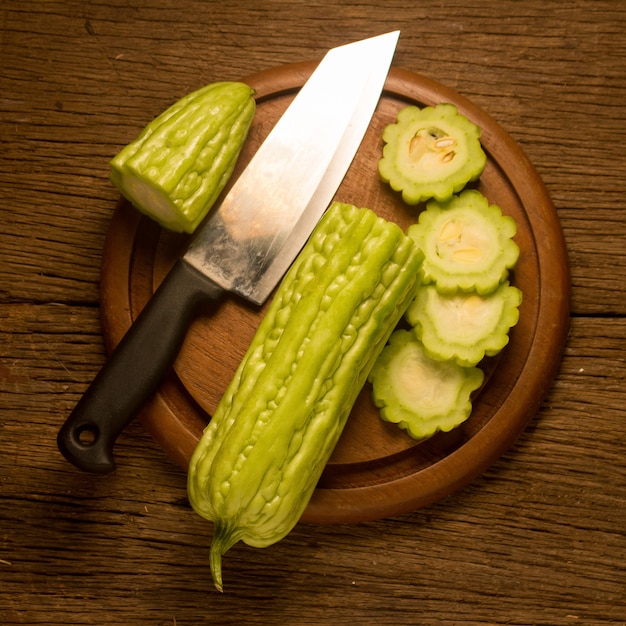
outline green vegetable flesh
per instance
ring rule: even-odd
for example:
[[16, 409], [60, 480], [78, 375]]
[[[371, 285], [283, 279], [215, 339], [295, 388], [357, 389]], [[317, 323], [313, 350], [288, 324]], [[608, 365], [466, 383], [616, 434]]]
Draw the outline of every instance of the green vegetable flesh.
[[411, 105], [399, 111], [396, 122], [383, 130], [383, 156], [378, 165], [379, 174], [410, 206], [429, 200], [416, 223], [407, 230], [424, 254], [422, 283], [406, 314], [409, 330], [396, 330], [370, 372], [373, 398], [383, 419], [397, 424], [417, 440], [427, 438], [439, 431], [449, 431], [467, 419], [472, 412], [472, 394], [483, 384], [484, 374], [476, 365], [486, 356], [494, 356], [508, 344], [510, 328], [518, 322], [522, 292], [508, 283], [509, 270], [517, 263], [520, 251], [513, 238], [516, 233], [516, 222], [475, 190], [463, 190], [468, 183], [479, 178], [486, 165], [486, 156], [480, 144], [481, 130], [448, 103], [422, 109]]
[[204, 87], [186, 96], [152, 121], [135, 140], [119, 152], [111, 161], [111, 180], [134, 205], [166, 228], [178, 232], [192, 233], [207, 214], [231, 176], [255, 113], [254, 91], [247, 84], [236, 82], [217, 82]]
[[424, 283], [434, 283], [440, 292], [473, 291], [483, 295], [495, 290], [508, 275], [508, 270], [515, 265], [519, 256], [519, 249], [513, 238], [516, 232], [516, 223], [510, 216], [504, 216], [497, 205], [490, 205], [485, 197], [476, 190], [467, 190], [445, 203], [430, 201], [420, 215], [418, 223], [409, 227], [408, 233], [424, 252]]
[[210, 561], [216, 588], [222, 588], [221, 557], [237, 540], [259, 548], [282, 539], [297, 523], [336, 444], [352, 406], [374, 362], [414, 296], [419, 283], [422, 254], [398, 226], [379, 218], [372, 211], [334, 202], [281, 283], [252, 342], [193, 455], [188, 473], [188, 494], [194, 510], [215, 524]]
[[418, 339], [422, 342], [425, 351], [430, 357], [441, 360], [455, 360], [460, 366], [472, 366], [477, 364], [486, 356], [494, 356], [506, 346], [509, 340], [509, 330], [518, 322], [522, 292], [505, 281], [491, 294], [484, 296], [474, 292], [447, 295], [439, 293], [434, 285], [423, 285], [407, 311], [406, 317]]
[[395, 123], [388, 125], [383, 132], [383, 156], [378, 165], [379, 176], [396, 191], [401, 191], [404, 202], [413, 205], [432, 198], [445, 202], [469, 182], [478, 178], [486, 166], [486, 156], [480, 144], [481, 129], [458, 112], [453, 104], [443, 103], [433, 107], [418, 108], [412, 105], [400, 110]]
[[430, 358], [425, 352], [421, 344], [409, 330], [396, 330], [368, 376], [372, 384], [374, 402], [380, 409], [381, 417], [385, 420], [397, 424], [408, 432], [410, 436], [418, 440], [427, 438], [439, 431], [448, 432], [466, 420], [472, 411], [471, 394], [483, 383], [484, 373], [478, 368], [460, 366], [453, 361], [441, 361]]

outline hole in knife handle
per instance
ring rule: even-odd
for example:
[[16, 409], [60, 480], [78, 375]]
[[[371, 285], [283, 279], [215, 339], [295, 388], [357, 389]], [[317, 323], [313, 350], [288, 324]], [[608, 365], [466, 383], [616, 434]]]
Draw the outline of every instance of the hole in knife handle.
[[95, 444], [98, 438], [99, 434], [99, 430], [96, 425], [92, 424], [85, 424], [78, 428], [76, 433], [76, 437], [79, 444], [85, 447], [89, 447]]

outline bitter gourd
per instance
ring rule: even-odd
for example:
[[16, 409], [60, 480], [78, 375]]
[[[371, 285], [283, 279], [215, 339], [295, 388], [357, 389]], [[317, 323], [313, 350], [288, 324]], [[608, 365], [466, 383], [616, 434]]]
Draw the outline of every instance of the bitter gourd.
[[222, 589], [221, 557], [237, 540], [261, 548], [281, 540], [297, 523], [338, 440], [352, 406], [380, 352], [414, 296], [419, 283], [422, 252], [398, 226], [375, 215], [372, 211], [336, 202], [329, 209], [283, 279], [245, 355], [191, 458], [188, 476], [188, 495], [195, 512], [215, 523], [210, 553], [211, 572], [217, 589]]
[[379, 408], [382, 419], [396, 424], [407, 431], [410, 436], [418, 440], [427, 438], [439, 431], [448, 432], [467, 419], [472, 411], [471, 394], [483, 383], [484, 373], [478, 367], [463, 367], [452, 361], [441, 361], [430, 358], [425, 352], [422, 345], [409, 330], [399, 329], [394, 332], [370, 373], [369, 378], [372, 384], [372, 398]]
[[441, 360], [453, 359], [461, 366], [472, 366], [477, 364], [486, 356], [494, 356], [508, 344], [510, 328], [518, 322], [522, 291], [505, 281], [493, 292], [484, 296], [474, 292], [461, 292], [454, 294], [440, 294], [433, 284], [421, 286], [416, 297], [407, 310], [406, 319], [412, 326], [416, 337], [421, 341], [428, 356]]
[[498, 205], [492, 204], [477, 190], [466, 190], [444, 203], [432, 200], [427, 203], [425, 210], [421, 212], [417, 223], [411, 225], [407, 232], [424, 252], [425, 258], [423, 265], [424, 283], [434, 283], [440, 292], [473, 291], [483, 295], [495, 290], [501, 282], [507, 278], [509, 269], [515, 265], [519, 257], [519, 248], [513, 239], [516, 232], [516, 224], [513, 218], [503, 215]]
[[177, 232], [193, 233], [204, 218], [229, 180], [249, 130], [256, 108], [253, 89], [242, 82], [216, 82], [208, 85], [185, 96], [148, 124], [136, 139], [120, 151], [110, 162], [112, 182], [136, 207], [167, 229]]
[[403, 200], [408, 204], [413, 205], [432, 198], [444, 202], [468, 184], [480, 176], [486, 165], [486, 155], [480, 143], [481, 129], [457, 111], [457, 107], [448, 103], [442, 103], [432, 107], [419, 108], [412, 104], [400, 110], [394, 123], [387, 125], [383, 131], [383, 155], [378, 164], [379, 176], [396, 191], [401, 192]]

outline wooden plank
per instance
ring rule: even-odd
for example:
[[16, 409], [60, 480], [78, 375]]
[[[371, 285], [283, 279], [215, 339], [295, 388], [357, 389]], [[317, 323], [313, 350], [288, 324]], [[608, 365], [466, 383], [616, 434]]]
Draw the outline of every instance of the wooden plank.
[[[622, 624], [626, 614], [624, 420], [626, 235], [624, 222], [626, 108], [625, 5], [614, 0], [528, 0], [343, 2], [313, 3], [284, 0], [253, 5], [235, 0], [184, 3], [106, 0], [4, 0], [0, 14], [0, 520], [0, 624], [84, 624], [139, 625], [372, 623], [381, 624], [534, 624], [541, 626]], [[390, 520], [339, 526], [299, 525], [282, 543], [262, 551], [238, 545], [224, 557], [225, 595], [213, 593], [207, 557], [212, 528], [186, 506], [184, 472], [172, 464], [136, 422], [118, 440], [119, 470], [106, 478], [82, 475], [62, 459], [55, 446], [56, 429], [104, 361], [98, 306], [98, 283], [104, 239], [118, 195], [107, 180], [109, 159], [154, 116], [191, 89], [213, 80], [237, 78], [286, 63], [315, 59], [333, 45], [398, 27], [403, 31], [395, 64], [434, 79], [464, 95], [491, 114], [522, 147], [544, 179], [563, 224], [572, 266], [572, 330], [559, 373], [537, 416], [514, 447], [481, 477], [439, 504]]]
[[[412, 615], [418, 606], [434, 619], [462, 620], [470, 605], [474, 620], [497, 624], [506, 618], [541, 624], [567, 623], [567, 615], [577, 615], [581, 623], [600, 623], [624, 611], [623, 530], [626, 523], [626, 485], [614, 441], [622, 436], [625, 365], [622, 355], [626, 324], [623, 320], [575, 319], [568, 348], [557, 380], [535, 420], [516, 445], [481, 478], [437, 505], [395, 519], [352, 526], [299, 525], [283, 542], [263, 551], [237, 545], [224, 558], [226, 593], [219, 601], [210, 591], [208, 556], [211, 526], [193, 514], [186, 504], [184, 473], [170, 462], [135, 422], [118, 443], [119, 470], [105, 478], [77, 472], [60, 457], [54, 446], [56, 428], [103, 359], [95, 312], [81, 307], [14, 305], [2, 320], [0, 343], [11, 346], [1, 360], [3, 390], [0, 434], [5, 452], [0, 458], [0, 521], [4, 528], [0, 568], [3, 623], [74, 623], [99, 623], [100, 612], [107, 610], [107, 623], [175, 623], [164, 607], [170, 604], [180, 614], [177, 623], [190, 623], [208, 609], [217, 623], [234, 624], [241, 618], [236, 608], [243, 598], [266, 598], [249, 616], [249, 624], [264, 624], [277, 608], [268, 598], [315, 588], [317, 593], [301, 597], [299, 606], [282, 606], [281, 613], [288, 623], [303, 624], [319, 611], [319, 603], [337, 619], [367, 620], [373, 610], [379, 624], [393, 624]], [[573, 393], [583, 385], [586, 390], [584, 406]], [[514, 587], [517, 610], [506, 602]], [[37, 593], [45, 577], [45, 594]]]

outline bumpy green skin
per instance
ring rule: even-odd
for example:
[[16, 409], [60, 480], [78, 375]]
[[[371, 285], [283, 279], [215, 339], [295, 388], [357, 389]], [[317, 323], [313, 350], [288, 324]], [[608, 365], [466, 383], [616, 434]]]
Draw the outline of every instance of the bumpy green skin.
[[470, 367], [476, 365], [486, 356], [495, 356], [508, 344], [510, 328], [519, 321], [519, 309], [522, 299], [522, 291], [505, 281], [491, 294], [484, 296], [472, 292], [447, 295], [439, 293], [433, 284], [421, 286], [415, 299], [407, 311], [406, 318], [413, 328], [416, 338], [422, 342], [426, 354], [432, 358], [440, 360], [454, 360], [459, 366]]
[[507, 278], [509, 270], [515, 265], [519, 257], [519, 248], [513, 239], [516, 232], [516, 224], [512, 217], [503, 215], [498, 205], [490, 205], [485, 197], [476, 190], [466, 190], [444, 203], [431, 200], [420, 214], [418, 223], [411, 225], [407, 232], [424, 252], [424, 283], [434, 283], [441, 293], [454, 293], [458, 291], [475, 291], [482, 295], [491, 293]]
[[407, 431], [410, 436], [418, 440], [426, 439], [439, 431], [448, 432], [459, 425], [468, 418], [472, 411], [471, 394], [482, 385], [484, 377], [483, 371], [476, 367], [465, 368], [452, 361], [440, 361], [432, 359], [424, 352], [422, 345], [409, 330], [396, 330], [368, 376], [372, 384], [372, 395], [383, 419], [396, 424]]
[[253, 90], [246, 84], [238, 82], [218, 82], [206, 86], [184, 97], [152, 121], [135, 140], [119, 152], [111, 161], [111, 180], [134, 205], [166, 228], [174, 231], [192, 233], [205, 217], [229, 179], [231, 175], [253, 119], [256, 107]]
[[330, 207], [280, 285], [251, 344], [194, 453], [189, 466], [188, 495], [195, 512], [215, 523], [210, 560], [215, 587], [222, 590], [221, 555], [239, 540], [256, 547], [265, 547], [282, 539], [298, 521], [337, 442], [352, 407], [368, 373], [415, 294], [419, 283], [422, 253], [398, 226], [376, 216], [372, 211], [337, 202]]
[[476, 180], [484, 170], [487, 158], [480, 143], [481, 129], [459, 113], [455, 105], [443, 103], [433, 107], [420, 108], [411, 105], [399, 111], [396, 122], [387, 126], [383, 132], [383, 156], [377, 165], [381, 179], [389, 184], [394, 190], [402, 193], [402, 198], [407, 204], [414, 205], [432, 198], [443, 202], [462, 189], [471, 181]]

